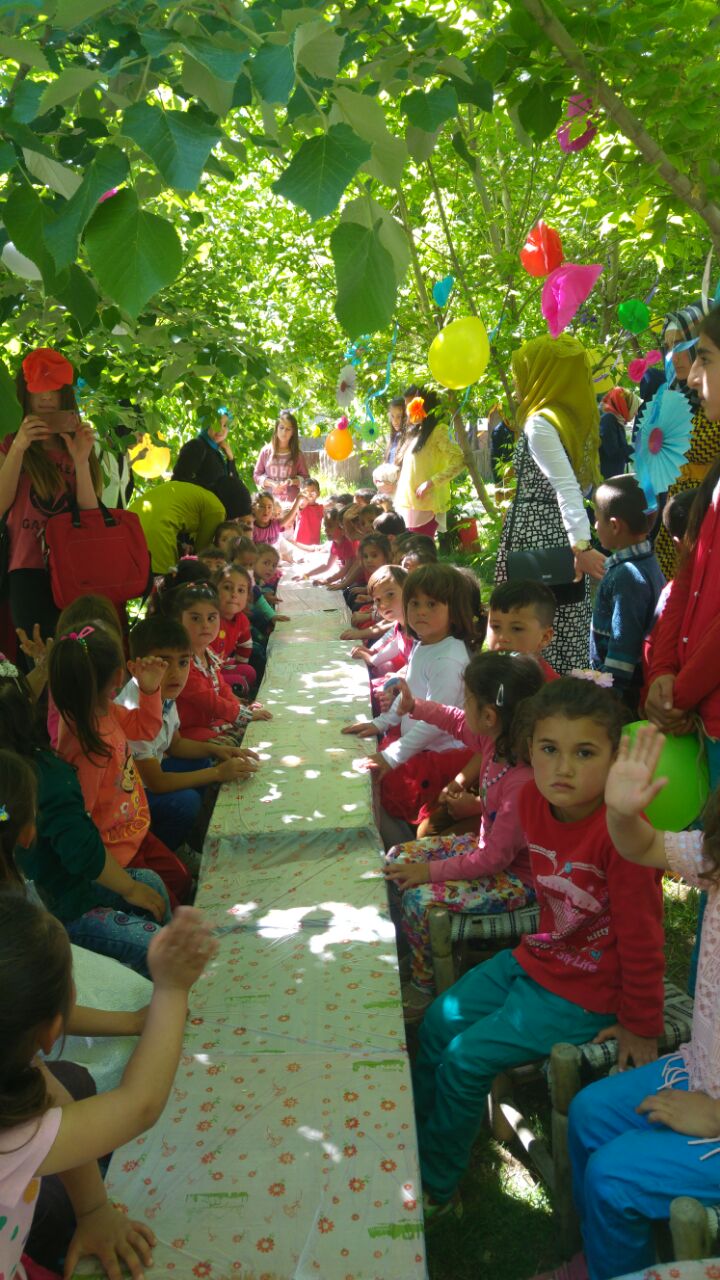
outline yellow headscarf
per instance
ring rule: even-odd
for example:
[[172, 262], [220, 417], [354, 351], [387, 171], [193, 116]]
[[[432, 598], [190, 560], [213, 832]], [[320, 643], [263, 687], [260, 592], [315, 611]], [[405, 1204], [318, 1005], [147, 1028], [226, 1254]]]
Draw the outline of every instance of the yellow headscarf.
[[599, 457], [599, 417], [589, 356], [578, 340], [562, 333], [557, 339], [545, 334], [528, 342], [512, 354], [512, 366], [519, 397], [517, 421], [521, 430], [532, 415], [539, 414], [551, 422], [558, 432], [582, 490], [600, 482]]

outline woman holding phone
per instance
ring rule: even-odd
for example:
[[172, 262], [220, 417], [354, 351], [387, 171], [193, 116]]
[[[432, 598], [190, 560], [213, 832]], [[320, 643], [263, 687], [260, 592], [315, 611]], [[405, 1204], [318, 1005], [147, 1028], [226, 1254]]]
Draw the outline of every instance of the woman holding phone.
[[73, 367], [60, 353], [50, 348], [38, 348], [25, 356], [16, 380], [17, 396], [25, 414], [18, 430], [0, 441], [0, 516], [6, 520], [8, 537], [8, 581], [10, 608], [14, 626], [32, 634], [34, 624], [39, 624], [43, 639], [53, 635], [59, 611], [53, 600], [49, 575], [43, 559], [42, 534], [49, 517], [68, 508], [68, 497], [73, 494], [80, 509], [96, 508], [102, 487], [101, 471], [93, 449], [95, 436], [91, 427], [80, 420], [73, 388]]

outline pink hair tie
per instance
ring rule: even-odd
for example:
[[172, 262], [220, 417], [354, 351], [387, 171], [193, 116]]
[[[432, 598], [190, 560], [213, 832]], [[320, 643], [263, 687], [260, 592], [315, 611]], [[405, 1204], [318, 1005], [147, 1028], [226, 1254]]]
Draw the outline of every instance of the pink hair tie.
[[60, 638], [63, 640], [70, 640], [77, 641], [85, 645], [88, 636], [94, 633], [95, 629], [93, 626], [87, 625], [78, 632], [72, 632]]

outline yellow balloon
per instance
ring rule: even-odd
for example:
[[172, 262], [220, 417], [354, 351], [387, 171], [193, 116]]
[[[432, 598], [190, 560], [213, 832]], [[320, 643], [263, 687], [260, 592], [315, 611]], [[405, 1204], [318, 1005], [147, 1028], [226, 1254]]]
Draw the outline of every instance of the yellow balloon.
[[478, 317], [466, 317], [452, 322], [441, 330], [433, 341], [429, 351], [429, 367], [436, 381], [451, 389], [465, 388], [478, 380], [486, 369], [490, 354], [488, 337], [483, 322]]
[[149, 435], [145, 434], [140, 442], [129, 451], [130, 462], [135, 473], [143, 478], [151, 479], [160, 477], [169, 469], [170, 461], [170, 449], [166, 447], [158, 447], [153, 444]]
[[325, 449], [329, 457], [335, 461], [342, 461], [349, 457], [353, 450], [353, 441], [351, 433], [347, 428], [340, 430], [335, 428], [328, 435], [325, 442]]

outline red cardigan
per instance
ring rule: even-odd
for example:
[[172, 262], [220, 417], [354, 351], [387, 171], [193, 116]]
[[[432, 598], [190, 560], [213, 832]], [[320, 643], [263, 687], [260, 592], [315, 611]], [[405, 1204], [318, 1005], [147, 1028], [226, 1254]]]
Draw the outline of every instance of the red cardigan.
[[245, 709], [226, 684], [219, 679], [217, 672], [218, 658], [212, 653], [210, 660], [213, 664], [212, 670], [202, 667], [194, 657], [191, 661], [188, 680], [176, 703], [182, 736], [198, 740], [208, 740], [228, 725], [234, 725], [239, 718], [245, 719]]
[[673, 704], [681, 710], [697, 710], [709, 737], [720, 737], [720, 613], [720, 486], [719, 482], [703, 521], [696, 547], [690, 559], [672, 582], [667, 602], [652, 635], [652, 649], [647, 684], [665, 674], [675, 675]]

